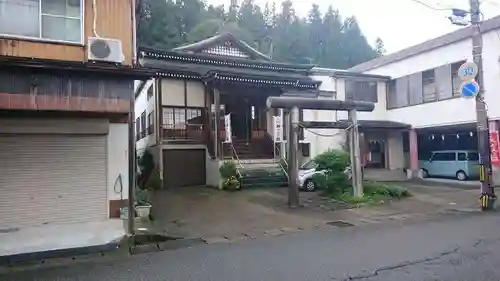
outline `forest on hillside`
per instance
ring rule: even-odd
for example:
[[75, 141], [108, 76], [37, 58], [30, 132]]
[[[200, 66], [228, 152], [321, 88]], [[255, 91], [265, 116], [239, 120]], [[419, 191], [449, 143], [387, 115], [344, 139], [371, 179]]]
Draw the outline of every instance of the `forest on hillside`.
[[230, 32], [239, 39], [244, 41], [261, 52], [270, 56], [276, 61], [296, 63], [311, 63], [323, 67], [345, 69], [374, 58], [385, 53], [383, 42], [379, 37], [371, 46], [364, 36], [357, 21], [354, 16], [343, 18], [335, 7], [329, 6], [324, 15], [317, 4], [312, 4], [306, 18], [298, 16], [291, 0], [285, 0], [278, 8], [276, 3], [270, 2], [261, 7], [252, 0], [242, 0], [238, 7], [228, 8], [221, 6], [208, 5], [202, 0], [139, 0], [137, 19], [138, 24], [137, 35], [139, 46], [168, 50], [186, 44], [196, 42], [214, 35], [220, 32]]

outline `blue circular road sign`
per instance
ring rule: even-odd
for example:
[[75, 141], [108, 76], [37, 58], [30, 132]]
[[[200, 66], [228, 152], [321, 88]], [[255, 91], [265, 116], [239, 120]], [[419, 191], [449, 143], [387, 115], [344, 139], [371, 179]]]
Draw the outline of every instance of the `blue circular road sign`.
[[473, 81], [465, 81], [461, 86], [461, 93], [462, 97], [467, 98], [473, 98], [478, 94], [479, 90], [479, 85], [477, 82]]

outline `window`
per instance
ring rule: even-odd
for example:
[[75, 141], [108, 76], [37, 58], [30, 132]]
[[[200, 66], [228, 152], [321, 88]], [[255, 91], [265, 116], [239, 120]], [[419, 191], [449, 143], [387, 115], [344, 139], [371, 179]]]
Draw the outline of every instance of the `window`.
[[149, 112], [147, 119], [147, 134], [149, 135], [154, 133], [154, 111], [150, 113]]
[[458, 153], [458, 158], [457, 156], [458, 161], [467, 161], [467, 154], [465, 153]]
[[0, 0], [0, 34], [9, 36], [13, 36], [69, 42], [82, 43], [82, 31], [83, 27], [82, 16], [82, 0]]
[[436, 88], [435, 77], [434, 69], [430, 70], [429, 70], [422, 72], [422, 82], [423, 102], [432, 102], [437, 100]]
[[148, 88], [147, 95], [147, 100], [149, 100], [152, 96], [153, 98], [154, 90], [153, 92], [154, 88], [153, 90], [153, 84], [150, 84], [152, 85]]
[[387, 87], [387, 108], [389, 109], [396, 108], [397, 106], [397, 102], [396, 81], [394, 80], [392, 80], [388, 82]]
[[410, 77], [409, 76], [406, 76], [396, 79], [396, 107], [402, 107], [410, 105], [409, 100], [409, 93], [410, 89], [409, 88]]
[[442, 152], [440, 153], [434, 153], [433, 158], [432, 156], [432, 161], [455, 161], [456, 157], [456, 153], [452, 152]]
[[369, 102], [374, 102], [374, 103], [378, 102], [377, 87], [377, 82], [364, 81], [346, 80], [345, 85], [345, 90], [346, 100], [362, 101]]
[[137, 141], [141, 139], [140, 135], [141, 129], [140, 117], [138, 117], [137, 119], [136, 117], [135, 126], [135, 133], [136, 141]]
[[203, 114], [202, 108], [174, 107], [164, 107], [162, 114], [163, 121], [162, 126], [163, 137], [170, 139], [190, 139], [199, 140], [203, 139]]
[[468, 155], [468, 160], [471, 161], [479, 161], [479, 154], [475, 152], [469, 152]]
[[423, 85], [422, 72], [418, 72], [408, 76], [409, 81], [408, 92], [408, 105], [414, 105], [421, 104], [423, 101]]
[[299, 169], [302, 170], [307, 170], [316, 169], [318, 165], [313, 161], [315, 160], [309, 160], [307, 161], [301, 165]]
[[461, 62], [453, 63], [451, 66], [452, 85], [453, 93], [453, 97], [457, 97], [461, 96], [460, 89], [462, 82], [462, 81], [458, 75], [458, 71], [460, 67], [465, 61], [459, 61]]
[[171, 128], [173, 127], [178, 128], [184, 128], [188, 124], [198, 125], [203, 124], [202, 115], [202, 108], [180, 108], [164, 107], [163, 110], [163, 124]]
[[141, 138], [144, 138], [146, 135], [146, 111], [144, 111], [141, 115], [140, 119], [141, 127]]

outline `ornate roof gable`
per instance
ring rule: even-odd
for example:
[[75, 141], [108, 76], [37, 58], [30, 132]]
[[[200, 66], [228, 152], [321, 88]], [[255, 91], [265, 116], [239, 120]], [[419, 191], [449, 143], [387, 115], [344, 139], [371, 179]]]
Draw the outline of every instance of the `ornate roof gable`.
[[243, 41], [239, 40], [229, 33], [222, 33], [195, 43], [174, 48], [173, 51], [190, 53], [193, 54], [202, 54], [213, 55], [221, 57], [227, 57], [265, 61], [272, 61], [269, 57], [253, 48]]

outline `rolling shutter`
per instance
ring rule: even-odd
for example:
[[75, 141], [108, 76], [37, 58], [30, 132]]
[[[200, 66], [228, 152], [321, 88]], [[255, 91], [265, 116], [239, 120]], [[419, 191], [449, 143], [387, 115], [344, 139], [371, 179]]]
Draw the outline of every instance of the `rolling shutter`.
[[107, 216], [106, 147], [106, 135], [43, 135], [13, 134], [11, 135], [0, 135], [0, 229], [7, 229], [48, 224], [67, 223], [105, 220]]

